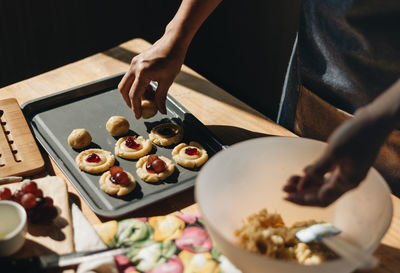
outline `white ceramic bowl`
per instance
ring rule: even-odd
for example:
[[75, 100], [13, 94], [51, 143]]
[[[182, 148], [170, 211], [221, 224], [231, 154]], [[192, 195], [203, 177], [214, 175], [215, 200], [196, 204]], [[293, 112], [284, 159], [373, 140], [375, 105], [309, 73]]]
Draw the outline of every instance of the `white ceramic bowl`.
[[13, 254], [19, 250], [23, 245], [25, 241], [25, 236], [27, 229], [27, 217], [25, 209], [17, 203], [12, 201], [6, 201], [2, 200], [4, 201], [0, 201], [0, 256], [8, 256]]
[[328, 208], [320, 208], [300, 206], [291, 203], [283, 199], [286, 195], [281, 188], [292, 174], [302, 174], [303, 168], [318, 158], [322, 153], [326, 144], [318, 141], [301, 138], [279, 137], [264, 137], [238, 143], [223, 151], [218, 153], [205, 164], [197, 177], [195, 195], [205, 222], [205, 226], [217, 246], [228, 259], [245, 273], [270, 272], [301, 273], [325, 273], [350, 272], [354, 270], [344, 259], [339, 259], [312, 266], [307, 266], [285, 261], [270, 258], [247, 251], [237, 246], [234, 231], [240, 227], [243, 219], [265, 207], [269, 212], [276, 212], [281, 214], [286, 224], [290, 226], [293, 222], [312, 219], [330, 222], [342, 230], [341, 236], [370, 253], [374, 252], [391, 223], [392, 213], [392, 205], [389, 188], [384, 180], [375, 169], [371, 169], [366, 178], [360, 186], [344, 195]]

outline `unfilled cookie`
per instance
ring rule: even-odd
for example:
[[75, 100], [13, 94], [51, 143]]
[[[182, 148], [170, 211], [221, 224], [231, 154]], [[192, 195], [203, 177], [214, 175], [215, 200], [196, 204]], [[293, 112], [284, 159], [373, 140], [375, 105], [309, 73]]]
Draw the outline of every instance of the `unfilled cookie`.
[[113, 116], [111, 117], [110, 117], [106, 124], [106, 128], [112, 136], [121, 136], [127, 134], [130, 126], [128, 121], [125, 117], [121, 116]]
[[115, 145], [115, 155], [116, 155], [123, 158], [130, 159], [137, 159], [149, 153], [152, 149], [152, 143], [150, 139], [146, 140], [141, 136], [126, 136], [128, 137], [123, 137], [119, 139]]
[[194, 168], [202, 166], [208, 159], [208, 155], [206, 150], [198, 143], [193, 141], [188, 144], [181, 143], [175, 147], [172, 151], [172, 157], [175, 162], [184, 167], [189, 168]]
[[107, 171], [110, 167], [114, 165], [115, 159], [114, 155], [111, 152], [100, 149], [89, 149], [79, 153], [75, 160], [79, 168], [83, 171], [90, 173], [99, 173]]
[[150, 183], [156, 183], [160, 181], [164, 180], [168, 177], [174, 172], [175, 168], [175, 166], [173, 162], [169, 159], [163, 156], [159, 156], [158, 158], [162, 160], [166, 165], [166, 166], [165, 170], [159, 173], [151, 172], [147, 171], [146, 165], [149, 155], [148, 155], [139, 159], [136, 165], [137, 170], [136, 171], [137, 175], [143, 180]]
[[164, 123], [154, 127], [151, 131], [149, 135], [149, 137], [152, 141], [154, 143], [161, 146], [169, 146], [178, 143], [182, 140], [183, 136], [183, 128], [175, 124], [171, 123]]
[[92, 138], [90, 134], [86, 129], [82, 128], [78, 128], [73, 130], [68, 137], [68, 143], [72, 148], [76, 149], [80, 149], [84, 148], [90, 144], [92, 140]]
[[141, 102], [142, 112], [142, 118], [147, 119], [148, 119], [156, 115], [158, 110], [156, 105], [154, 101], [152, 100], [144, 99], [143, 98]]

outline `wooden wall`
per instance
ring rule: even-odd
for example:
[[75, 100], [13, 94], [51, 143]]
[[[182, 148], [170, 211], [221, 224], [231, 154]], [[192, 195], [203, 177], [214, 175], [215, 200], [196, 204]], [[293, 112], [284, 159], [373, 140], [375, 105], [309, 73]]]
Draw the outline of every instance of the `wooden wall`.
[[134, 37], [141, 37], [153, 41], [162, 34], [165, 24], [170, 20], [179, 4], [179, 0], [115, 0], [9, 0], [0, 2], [0, 86], [6, 85], [82, 58], [115, 46]]
[[[115, 46], [127, 40], [137, 37], [141, 37], [151, 42], [156, 41], [163, 33], [165, 26], [174, 14], [181, 1], [178, 0], [56, 0], [16, 0], [12, 1], [0, 1], [0, 87], [22, 80]], [[298, 13], [298, 2], [289, 0], [277, 1], [243, 1], [225, 0], [210, 17], [202, 27], [191, 45], [185, 63], [215, 83], [272, 118], [276, 116], [285, 71], [297, 27]]]

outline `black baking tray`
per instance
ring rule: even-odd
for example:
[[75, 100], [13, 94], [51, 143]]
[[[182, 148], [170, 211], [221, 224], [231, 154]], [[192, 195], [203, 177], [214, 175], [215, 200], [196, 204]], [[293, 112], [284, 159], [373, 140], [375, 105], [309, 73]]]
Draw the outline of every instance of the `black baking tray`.
[[[124, 74], [114, 76], [80, 86], [27, 102], [21, 106], [22, 110], [35, 137], [49, 154], [95, 213], [107, 217], [118, 217], [178, 193], [194, 186], [195, 180], [199, 170], [192, 170], [176, 165], [176, 172], [162, 183], [154, 184], [146, 183], [139, 178], [136, 173], [136, 160], [127, 160], [116, 156], [116, 163], [133, 174], [137, 181], [137, 185], [134, 191], [124, 197], [116, 197], [108, 195], [101, 190], [98, 182], [100, 175], [89, 174], [80, 170], [75, 163], [75, 157], [81, 152], [71, 148], [66, 139], [74, 128], [86, 128], [92, 136], [92, 147], [100, 148], [114, 153], [114, 148], [117, 138], [111, 136], [105, 127], [107, 121], [111, 116], [118, 115], [126, 117], [130, 123], [130, 134], [138, 134], [147, 139], [150, 129], [161, 122], [173, 122], [183, 127], [184, 131], [184, 138], [182, 142], [196, 141], [202, 144], [207, 151], [210, 157], [222, 149], [223, 145], [203, 124], [169, 95], [166, 102], [167, 114], [163, 116], [159, 113], [150, 119], [142, 119], [136, 120], [131, 109], [127, 107], [116, 87]], [[172, 159], [171, 152], [173, 147], [166, 148], [154, 145], [153, 153]]]

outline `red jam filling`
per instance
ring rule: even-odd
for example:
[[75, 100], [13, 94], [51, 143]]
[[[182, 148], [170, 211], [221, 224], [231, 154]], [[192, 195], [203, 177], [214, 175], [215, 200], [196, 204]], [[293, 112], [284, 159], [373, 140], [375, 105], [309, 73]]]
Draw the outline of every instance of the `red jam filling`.
[[93, 163], [97, 163], [101, 161], [101, 159], [97, 154], [93, 153], [89, 155], [86, 159], [87, 162]]
[[126, 146], [132, 149], [138, 149], [142, 146], [139, 143], [135, 142], [134, 138], [130, 137], [127, 137], [126, 140]]
[[200, 154], [199, 153], [199, 150], [197, 148], [193, 148], [189, 147], [190, 148], [186, 148], [185, 151], [186, 154], [191, 156], [196, 155]]
[[160, 134], [166, 137], [171, 137], [175, 135], [175, 132], [172, 130], [173, 129], [167, 126], [164, 127], [162, 127], [157, 130], [159, 134]]

